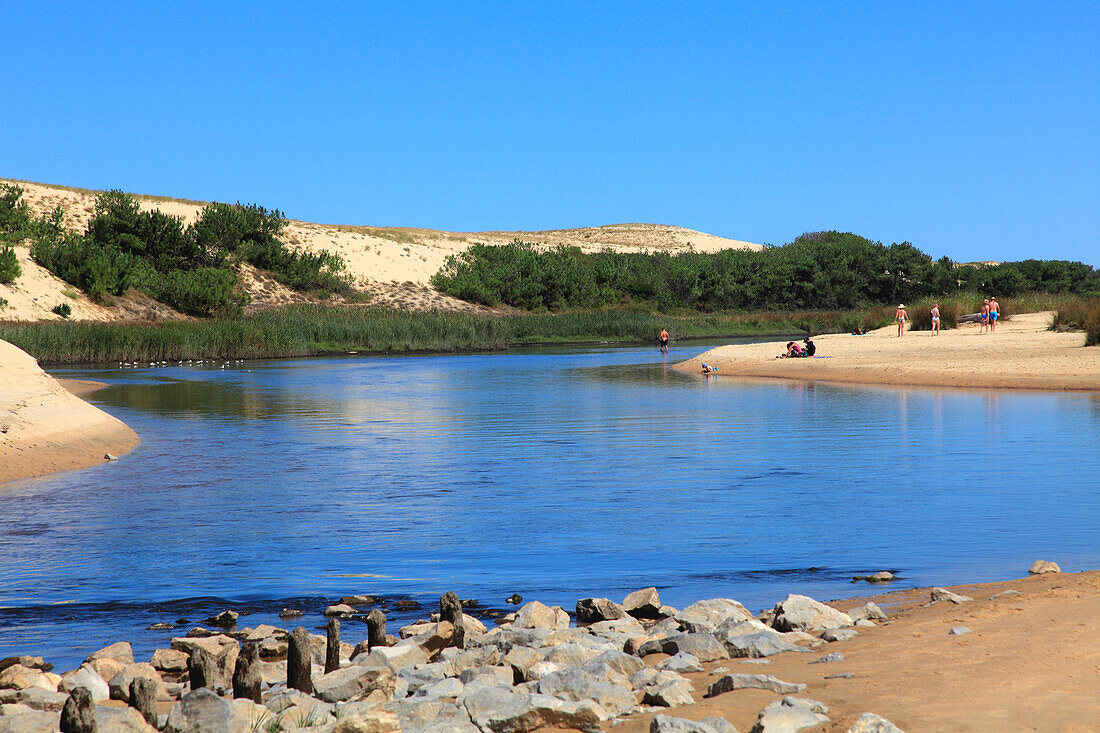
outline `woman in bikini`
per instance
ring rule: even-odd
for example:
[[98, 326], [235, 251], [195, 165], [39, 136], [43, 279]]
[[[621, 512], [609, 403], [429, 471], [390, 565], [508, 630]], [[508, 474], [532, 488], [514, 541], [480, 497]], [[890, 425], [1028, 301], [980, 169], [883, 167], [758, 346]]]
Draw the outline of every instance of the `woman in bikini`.
[[907, 319], [907, 315], [904, 304], [899, 304], [898, 308], [895, 315], [895, 320], [898, 325], [898, 337], [902, 337], [904, 335], [905, 323]]
[[940, 322], [940, 315], [938, 303], [933, 306], [931, 310], [932, 330], [932, 335], [934, 336], [939, 334]]

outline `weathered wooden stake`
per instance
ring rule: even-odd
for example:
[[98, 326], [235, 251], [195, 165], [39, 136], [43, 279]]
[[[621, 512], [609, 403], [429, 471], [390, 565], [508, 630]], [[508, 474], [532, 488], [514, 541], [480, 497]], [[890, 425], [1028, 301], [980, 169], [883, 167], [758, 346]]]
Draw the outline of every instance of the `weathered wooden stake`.
[[129, 688], [129, 705], [138, 711], [150, 725], [157, 728], [158, 718], [156, 703], [156, 683], [151, 679], [144, 677], [135, 677], [131, 682]]
[[287, 665], [287, 686], [309, 694], [313, 692], [311, 677], [312, 657], [308, 630], [303, 627], [297, 627], [291, 634], [289, 639]]
[[188, 660], [188, 672], [191, 691], [203, 688], [212, 688], [214, 680], [214, 669], [213, 660], [205, 649], [197, 647], [191, 651]]
[[340, 667], [340, 623], [338, 619], [332, 617], [327, 624], [327, 636], [325, 670], [325, 674], [338, 670]]
[[465, 632], [462, 605], [460, 600], [454, 591], [447, 591], [440, 599], [440, 620], [450, 622], [454, 630], [452, 645], [460, 648], [464, 647]]
[[236, 661], [233, 676], [233, 698], [249, 699], [257, 704], [262, 704], [262, 697], [261, 693], [262, 681], [260, 668], [259, 643], [249, 643], [244, 645]]
[[386, 617], [384, 612], [380, 609], [374, 609], [367, 614], [368, 636], [368, 645], [371, 650], [377, 646], [382, 647], [387, 646], [386, 633]]
[[60, 718], [60, 733], [96, 733], [97, 727], [94, 712], [94, 704], [91, 694], [86, 687], [76, 687], [71, 692], [63, 707]]

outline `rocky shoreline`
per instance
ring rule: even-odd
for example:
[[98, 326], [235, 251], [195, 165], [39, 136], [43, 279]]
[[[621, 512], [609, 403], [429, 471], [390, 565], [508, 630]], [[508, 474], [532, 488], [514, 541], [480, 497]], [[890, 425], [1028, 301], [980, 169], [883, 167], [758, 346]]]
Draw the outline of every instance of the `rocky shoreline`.
[[[630, 593], [620, 603], [604, 598], [580, 598], [573, 613], [531, 600], [490, 628], [466, 612], [454, 592], [441, 596], [438, 613], [388, 634], [385, 613], [376, 607], [366, 614], [368, 637], [353, 645], [341, 640], [341, 620], [363, 612], [379, 600], [368, 596], [348, 597], [326, 609], [326, 635], [262, 625], [252, 628], [237, 625], [242, 618], [229, 609], [207, 621], [216, 629], [198, 627], [154, 652], [148, 662], [136, 662], [129, 642], [117, 642], [90, 655], [79, 668], [57, 675], [41, 657], [21, 656], [0, 660], [0, 732], [216, 731], [413, 732], [504, 732], [542, 729], [596, 731], [647, 715], [649, 732], [724, 733], [739, 730], [723, 716], [679, 717], [675, 708], [736, 695], [739, 690], [765, 691], [774, 698], [760, 709], [750, 730], [769, 733], [816, 729], [887, 732], [902, 730], [872, 711], [862, 711], [853, 721], [831, 720], [828, 705], [804, 695], [807, 683], [760, 673], [753, 668], [792, 655], [837, 671], [824, 679], [843, 679], [844, 644], [864, 631], [892, 623], [889, 613], [870, 601], [841, 610], [801, 595], [789, 595], [772, 609], [754, 615], [734, 599], [704, 599], [679, 610], [663, 604], [655, 587]], [[974, 599], [942, 588], [928, 590], [926, 606], [970, 604]], [[1031, 575], [1058, 573], [1057, 564], [1036, 562]], [[989, 599], [1011, 600], [1020, 593], [1012, 589]], [[956, 626], [946, 633], [962, 636], [971, 630]]]

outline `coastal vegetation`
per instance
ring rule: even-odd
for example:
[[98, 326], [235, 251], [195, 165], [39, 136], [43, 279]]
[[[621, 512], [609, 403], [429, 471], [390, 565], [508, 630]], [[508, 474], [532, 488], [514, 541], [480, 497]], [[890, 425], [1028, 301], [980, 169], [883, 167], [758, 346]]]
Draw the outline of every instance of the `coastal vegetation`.
[[957, 264], [946, 257], [936, 260], [905, 241], [887, 246], [850, 233], [830, 232], [806, 233], [785, 246], [752, 251], [626, 253], [611, 251], [586, 252], [572, 245], [547, 249], [517, 240], [507, 245], [474, 245], [462, 253], [450, 256], [431, 282], [437, 289], [460, 299], [491, 306], [502, 304], [532, 311], [642, 304], [661, 311], [683, 308], [704, 312], [755, 309], [847, 309], [980, 292], [1004, 298], [1029, 292], [1088, 294], [1100, 292], [1100, 272], [1080, 262], [1030, 260], [992, 265]]
[[543, 314], [502, 315], [446, 312], [417, 312], [357, 306], [337, 308], [325, 305], [298, 305], [235, 317], [155, 323], [119, 322], [64, 322], [0, 323], [0, 338], [14, 344], [44, 363], [92, 363], [207, 358], [256, 358], [301, 356], [352, 351], [386, 353], [499, 350], [518, 345], [609, 342], [652, 343], [661, 327], [669, 328], [676, 339], [840, 332], [887, 325], [894, 311], [880, 308], [846, 311], [812, 311], [793, 313], [762, 311], [733, 314], [694, 314], [664, 315], [637, 309], [625, 309]]
[[1100, 345], [1100, 297], [1094, 297], [1087, 299], [1082, 299], [1066, 303], [1056, 310], [1052, 327], [1056, 329], [1083, 329], [1086, 333], [1086, 346], [1095, 346]]
[[[235, 315], [249, 299], [238, 287], [237, 266], [246, 262], [272, 273], [274, 277], [292, 289], [320, 295], [350, 292], [350, 281], [340, 257], [327, 251], [315, 253], [291, 250], [279, 239], [287, 221], [281, 212], [256, 205], [207, 204], [193, 224], [185, 225], [181, 219], [155, 210], [143, 211], [134, 196], [117, 190], [97, 195], [93, 216], [84, 233], [69, 232], [62, 224], [64, 211], [60, 208], [34, 219], [22, 197], [22, 188], [5, 183], [0, 198], [0, 234], [8, 241], [31, 240], [31, 258], [99, 303], [108, 301], [133, 287], [184, 313], [202, 317]], [[3, 274], [4, 253], [0, 252], [0, 278]]]

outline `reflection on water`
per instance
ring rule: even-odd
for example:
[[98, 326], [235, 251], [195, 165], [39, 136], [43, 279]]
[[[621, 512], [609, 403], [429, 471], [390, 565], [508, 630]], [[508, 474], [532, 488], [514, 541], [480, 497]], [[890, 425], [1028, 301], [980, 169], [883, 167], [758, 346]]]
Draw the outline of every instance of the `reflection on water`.
[[[256, 362], [225, 369], [63, 370], [62, 376], [102, 380], [113, 386], [88, 396], [134, 427], [144, 442], [122, 460], [98, 468], [7, 484], [0, 491], [0, 607], [0, 657], [19, 652], [44, 653], [58, 664], [80, 661], [95, 646], [126, 637], [146, 651], [166, 640], [143, 630], [154, 621], [173, 621], [167, 603], [207, 597], [252, 605], [248, 624], [277, 621], [273, 610], [288, 599], [314, 599], [315, 613], [331, 598], [356, 592], [432, 599], [448, 589], [497, 607], [511, 592], [570, 607], [583, 595], [617, 596], [652, 583], [673, 606], [722, 594], [761, 609], [791, 591], [831, 598], [868, 591], [850, 577], [892, 569], [910, 586], [1017, 577], [1039, 556], [1056, 560], [1067, 570], [1096, 566], [1100, 544], [1098, 413], [1096, 396], [845, 386], [685, 375], [670, 367], [701, 349], [692, 345], [662, 357], [652, 350], [593, 347], [462, 356], [364, 357]], [[44, 607], [72, 603], [67, 615], [52, 616]]]

